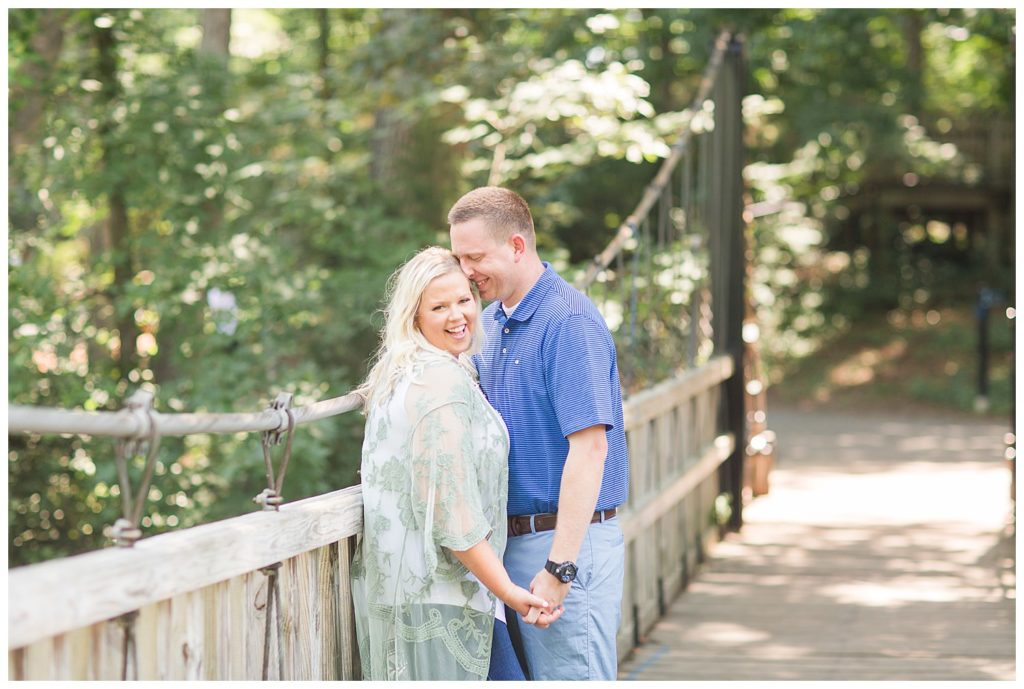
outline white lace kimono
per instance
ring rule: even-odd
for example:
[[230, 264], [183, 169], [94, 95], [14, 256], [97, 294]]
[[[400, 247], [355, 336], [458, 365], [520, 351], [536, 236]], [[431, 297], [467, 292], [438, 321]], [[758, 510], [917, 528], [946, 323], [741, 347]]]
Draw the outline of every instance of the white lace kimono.
[[490, 406], [469, 373], [450, 356], [424, 352], [415, 366], [396, 387], [393, 396], [368, 410], [361, 465], [364, 508], [364, 532], [356, 547], [352, 583], [358, 642], [364, 680], [483, 680], [488, 672], [496, 598], [451, 554], [451, 550], [465, 550], [486, 538], [501, 560], [505, 545], [509, 438], [501, 416]]

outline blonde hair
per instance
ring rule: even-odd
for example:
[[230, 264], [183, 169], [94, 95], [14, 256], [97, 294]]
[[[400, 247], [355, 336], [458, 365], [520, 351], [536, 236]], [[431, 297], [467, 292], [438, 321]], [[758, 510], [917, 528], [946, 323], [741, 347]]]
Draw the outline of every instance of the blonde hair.
[[[374, 362], [365, 380], [356, 391], [367, 401], [363, 409], [368, 409], [373, 400], [389, 398], [397, 382], [424, 351], [449, 356], [451, 354], [430, 344], [419, 329], [416, 319], [423, 293], [434, 279], [452, 273], [463, 274], [458, 261], [449, 249], [433, 246], [421, 250], [395, 271], [388, 281], [386, 291], [387, 305], [383, 311], [385, 319], [380, 336], [381, 341], [373, 357]], [[480, 332], [478, 327], [474, 332], [470, 349], [458, 357], [459, 363], [475, 377], [477, 373], [469, 357], [480, 350]], [[478, 316], [480, 311], [480, 296], [470, 282]]]
[[532, 215], [528, 205], [524, 199], [512, 190], [503, 187], [487, 186], [477, 188], [463, 195], [451, 208], [448, 215], [448, 224], [458, 224], [479, 218], [485, 221], [493, 239], [499, 242], [505, 242], [515, 233], [522, 234], [531, 248], [536, 247], [535, 230]]

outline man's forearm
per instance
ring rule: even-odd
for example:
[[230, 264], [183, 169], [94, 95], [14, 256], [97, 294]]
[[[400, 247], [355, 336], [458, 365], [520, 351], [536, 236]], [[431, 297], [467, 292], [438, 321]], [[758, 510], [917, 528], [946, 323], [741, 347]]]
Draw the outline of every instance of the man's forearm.
[[561, 479], [557, 524], [549, 557], [553, 562], [575, 561], [577, 557], [587, 529], [591, 521], [600, 492], [607, 449], [604, 425], [588, 428], [570, 436], [570, 447]]

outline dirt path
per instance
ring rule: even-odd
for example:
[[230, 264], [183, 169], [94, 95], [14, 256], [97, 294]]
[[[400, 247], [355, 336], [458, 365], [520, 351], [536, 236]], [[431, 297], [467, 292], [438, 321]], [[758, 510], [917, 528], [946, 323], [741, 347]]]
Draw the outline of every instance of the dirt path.
[[745, 527], [719, 544], [688, 590], [677, 600], [635, 654], [620, 669], [620, 679], [706, 680], [923, 680], [1015, 679], [1015, 567], [1008, 470], [1002, 456], [1006, 424], [961, 417], [937, 419], [877, 412], [852, 415], [775, 408], [768, 417], [779, 438], [778, 462], [771, 478], [771, 491], [745, 508]]

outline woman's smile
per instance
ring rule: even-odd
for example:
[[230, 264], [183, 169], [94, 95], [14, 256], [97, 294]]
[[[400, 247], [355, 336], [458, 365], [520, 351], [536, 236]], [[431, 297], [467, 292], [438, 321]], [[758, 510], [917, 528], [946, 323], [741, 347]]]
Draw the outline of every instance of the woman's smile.
[[423, 293], [415, 321], [420, 331], [430, 344], [455, 356], [469, 350], [473, 341], [473, 335], [478, 315], [478, 304], [472, 292], [470, 281], [461, 273], [452, 272], [438, 277], [431, 281]]

